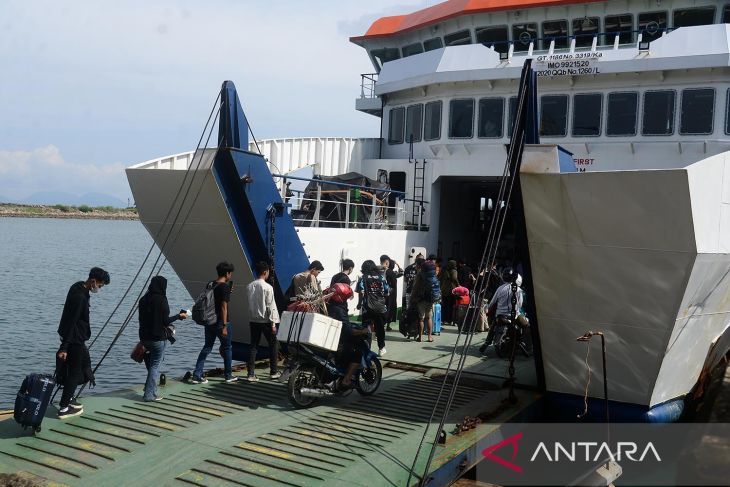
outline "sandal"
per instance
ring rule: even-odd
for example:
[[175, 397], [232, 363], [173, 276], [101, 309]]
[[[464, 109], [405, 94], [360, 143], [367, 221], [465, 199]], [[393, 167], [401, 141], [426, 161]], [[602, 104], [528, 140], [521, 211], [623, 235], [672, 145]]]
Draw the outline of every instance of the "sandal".
[[433, 338], [429, 339], [428, 338], [428, 342], [434, 342]]

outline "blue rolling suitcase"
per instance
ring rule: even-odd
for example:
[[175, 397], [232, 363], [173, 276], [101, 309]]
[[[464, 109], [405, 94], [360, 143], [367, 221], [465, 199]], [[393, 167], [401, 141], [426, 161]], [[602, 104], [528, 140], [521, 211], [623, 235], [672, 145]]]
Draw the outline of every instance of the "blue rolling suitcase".
[[437, 303], [433, 305], [433, 328], [432, 332], [436, 335], [440, 335], [442, 322], [441, 321], [441, 303]]
[[36, 374], [29, 374], [24, 380], [16, 397], [14, 412], [14, 417], [17, 422], [25, 428], [29, 427], [33, 428], [34, 432], [40, 432], [42, 422], [55, 387], [55, 381], [52, 375]]

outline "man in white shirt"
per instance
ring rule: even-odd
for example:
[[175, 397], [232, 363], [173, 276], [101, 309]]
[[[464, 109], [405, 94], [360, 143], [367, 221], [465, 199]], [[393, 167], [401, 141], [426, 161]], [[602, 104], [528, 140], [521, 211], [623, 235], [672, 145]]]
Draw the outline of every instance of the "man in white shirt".
[[258, 381], [255, 372], [255, 363], [258, 345], [263, 334], [269, 346], [270, 354], [270, 379], [276, 379], [280, 377], [277, 367], [278, 343], [276, 336], [277, 326], [280, 320], [274, 297], [274, 291], [272, 286], [266, 282], [270, 273], [270, 266], [265, 262], [258, 262], [255, 267], [257, 278], [247, 286], [247, 294], [250, 320], [250, 352], [247, 367], [249, 381], [254, 382]]

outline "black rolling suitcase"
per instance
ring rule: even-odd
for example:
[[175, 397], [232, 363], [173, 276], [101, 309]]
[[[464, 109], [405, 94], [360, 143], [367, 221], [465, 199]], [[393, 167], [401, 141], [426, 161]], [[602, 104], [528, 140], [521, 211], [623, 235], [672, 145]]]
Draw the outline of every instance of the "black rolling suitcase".
[[14, 417], [17, 422], [25, 428], [30, 427], [36, 432], [40, 432], [41, 428], [41, 424], [55, 387], [55, 381], [52, 375], [40, 374], [29, 374], [24, 380], [16, 398], [14, 412]]

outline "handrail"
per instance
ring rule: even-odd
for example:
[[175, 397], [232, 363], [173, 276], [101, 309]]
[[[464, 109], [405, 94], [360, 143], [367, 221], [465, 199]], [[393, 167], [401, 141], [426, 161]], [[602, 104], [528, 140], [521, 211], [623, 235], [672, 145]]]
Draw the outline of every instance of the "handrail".
[[365, 73], [361, 75], [361, 98], [376, 98], [375, 91], [375, 87], [377, 80], [378, 73]]
[[371, 192], [375, 192], [392, 193], [405, 199], [405, 192], [391, 189], [382, 189], [369, 186], [355, 185], [347, 183], [343, 183], [315, 178], [305, 178], [301, 177], [277, 174], [272, 174], [273, 177], [303, 181], [330, 184], [337, 186], [359, 189]]

